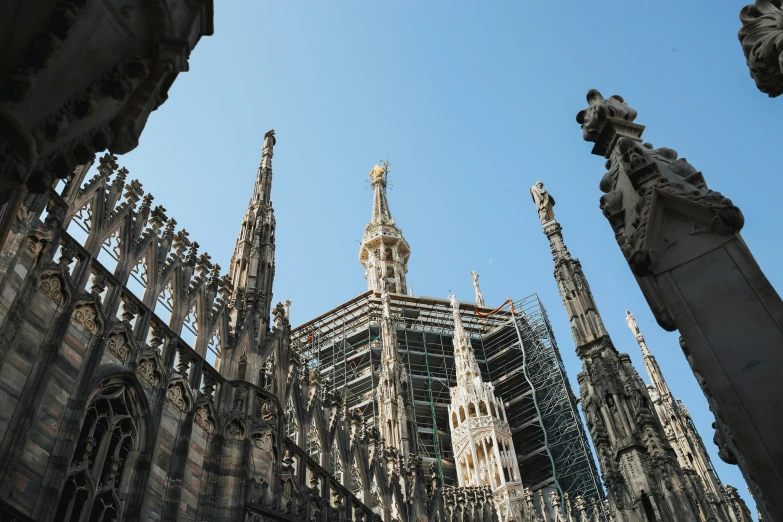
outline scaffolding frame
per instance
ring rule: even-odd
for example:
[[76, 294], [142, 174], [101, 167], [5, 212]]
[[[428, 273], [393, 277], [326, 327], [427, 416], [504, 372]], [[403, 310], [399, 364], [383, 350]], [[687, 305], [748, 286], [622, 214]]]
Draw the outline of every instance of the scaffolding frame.
[[[461, 318], [474, 350], [485, 381], [493, 384], [496, 394], [505, 404], [523, 483], [534, 490], [546, 487], [555, 488], [564, 496], [604, 499], [597, 470], [567, 377], [546, 312], [535, 293], [487, 315], [488, 308], [480, 314], [473, 304], [460, 303]], [[434, 464], [445, 483], [456, 484], [447, 408], [450, 402], [450, 388], [456, 385], [453, 354], [453, 313], [449, 300], [390, 294], [390, 308], [396, 325], [398, 354], [408, 373], [413, 399], [416, 451], [423, 460]], [[380, 326], [382, 309], [379, 295], [369, 291], [292, 330], [292, 336], [309, 368], [317, 368], [329, 382], [333, 392], [345, 399], [350, 409], [360, 411], [368, 426], [376, 425], [378, 412], [375, 393], [382, 352]]]

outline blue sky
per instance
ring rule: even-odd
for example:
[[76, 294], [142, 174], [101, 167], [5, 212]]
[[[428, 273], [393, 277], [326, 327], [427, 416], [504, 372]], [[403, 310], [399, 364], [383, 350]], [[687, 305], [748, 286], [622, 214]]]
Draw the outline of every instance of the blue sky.
[[776, 289], [783, 284], [777, 261], [782, 253], [776, 208], [783, 185], [778, 172], [782, 105], [757, 91], [749, 76], [737, 37], [742, 2], [639, 2], [510, 2], [338, 0], [314, 2], [216, 1], [215, 35], [202, 40], [190, 59], [190, 71], [179, 76], [166, 103], [151, 117], [137, 149], [119, 160], [220, 265], [227, 268], [260, 158], [263, 133], [276, 129], [273, 199], [278, 226], [275, 301], [292, 298], [292, 322], [299, 325], [367, 289], [357, 257], [359, 240], [372, 208], [367, 175], [375, 162], [388, 156], [391, 164], [390, 207], [412, 248], [408, 277], [418, 295], [446, 297], [451, 290], [464, 302], [472, 299], [471, 270], [477, 270], [488, 305], [538, 292], [549, 314], [573, 385], [580, 367], [552, 273], [552, 258], [527, 189], [540, 179], [557, 200], [556, 213], [571, 253], [581, 260], [605, 322], [619, 350], [628, 352], [641, 372], [641, 354], [623, 319], [627, 308], [633, 312], [672, 389], [691, 411], [723, 481], [734, 484], [752, 505], [738, 469], [719, 461], [712, 441], [711, 415], [679, 348], [676, 336], [658, 328], [597, 205], [604, 160], [591, 154], [574, 119], [590, 88], [621, 95], [639, 114], [637, 122], [647, 126], [646, 141], [675, 149], [703, 172], [710, 187], [731, 198], [745, 213], [743, 236]]

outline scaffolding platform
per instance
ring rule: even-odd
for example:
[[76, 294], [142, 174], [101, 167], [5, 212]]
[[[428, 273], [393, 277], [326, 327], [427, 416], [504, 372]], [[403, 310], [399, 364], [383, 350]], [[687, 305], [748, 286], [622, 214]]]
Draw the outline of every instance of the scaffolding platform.
[[[537, 295], [533, 294], [487, 315], [492, 309], [478, 309], [471, 303], [460, 303], [460, 313], [485, 381], [493, 383], [496, 395], [504, 400], [524, 486], [532, 489], [553, 488], [571, 497], [604, 498], [595, 461], [588, 442], [546, 312]], [[456, 385], [453, 352], [453, 318], [451, 305], [447, 299], [390, 294], [390, 307], [397, 327], [398, 353], [408, 372], [412, 388], [415, 416], [416, 450], [425, 462], [435, 462], [444, 483], [457, 485], [447, 414], [451, 387]], [[377, 424], [378, 406], [375, 394], [382, 353], [380, 328], [381, 310], [380, 294], [367, 292], [292, 330], [292, 339], [310, 368], [318, 369], [329, 382], [333, 392], [346, 399], [349, 408], [360, 410], [368, 426]]]

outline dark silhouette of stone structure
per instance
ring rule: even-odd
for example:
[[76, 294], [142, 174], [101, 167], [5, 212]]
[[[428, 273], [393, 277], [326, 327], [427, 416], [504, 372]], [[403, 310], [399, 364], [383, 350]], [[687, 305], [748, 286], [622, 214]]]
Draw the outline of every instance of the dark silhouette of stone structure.
[[28, 194], [43, 194], [58, 180], [70, 176], [76, 166], [93, 161], [95, 154], [107, 150], [114, 154], [126, 153], [136, 147], [149, 115], [166, 100], [168, 91], [180, 72], [187, 71], [189, 55], [201, 37], [213, 33], [213, 0], [142, 1], [88, 0], [9, 0], [0, 9], [0, 139], [0, 243], [5, 240]]
[[619, 95], [604, 99], [598, 91], [590, 90], [587, 96], [589, 107], [576, 115], [586, 141], [594, 142], [592, 153], [606, 158], [606, 170], [598, 186], [604, 194], [599, 204], [631, 269], [659, 325], [668, 331], [680, 330], [682, 348], [716, 418], [716, 438], [723, 460], [739, 465], [765, 520], [783, 520], [783, 441], [783, 380], [783, 303], [763, 273], [739, 233], [744, 225], [743, 213], [728, 198], [708, 188], [704, 176], [674, 150], [641, 142], [644, 127], [634, 122], [637, 114]]

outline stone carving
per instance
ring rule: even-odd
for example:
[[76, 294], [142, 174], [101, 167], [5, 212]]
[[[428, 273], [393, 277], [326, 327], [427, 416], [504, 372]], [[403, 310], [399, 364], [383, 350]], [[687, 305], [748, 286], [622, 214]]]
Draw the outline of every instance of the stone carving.
[[756, 0], [754, 4], [748, 5], [741, 10], [740, 15], [742, 27], [739, 31], [738, 36], [746, 59], [750, 74], [760, 91], [767, 94], [771, 97], [776, 97], [783, 94], [783, 7], [779, 0]]
[[628, 106], [622, 97], [617, 95], [613, 95], [608, 99], [604, 99], [600, 92], [592, 88], [587, 94], [588, 108], [579, 112], [576, 118], [577, 122], [582, 126], [583, 133], [583, 137], [585, 141], [597, 142], [600, 138], [601, 132], [607, 120], [614, 119], [623, 120], [627, 122], [633, 122], [637, 116], [637, 112]]
[[[727, 431], [744, 434], [743, 455], [735, 455], [745, 477], [754, 477], [761, 487], [754, 490], [757, 502], [768, 517], [783, 516], [783, 501], [768, 493], [764, 496], [771, 505], [767, 512], [758, 490], [779, 491], [783, 486], [780, 472], [770, 473], [770, 463], [777, 462], [772, 455], [781, 448], [779, 439], [753, 434], [770, 433], [781, 423], [780, 409], [767, 407], [769, 397], [783, 396], [783, 391], [772, 390], [783, 367], [777, 355], [781, 325], [766, 314], [748, 314], [749, 306], [772, 310], [783, 308], [783, 303], [771, 288], [739, 234], [744, 224], [742, 212], [728, 198], [708, 188], [703, 175], [673, 150], [642, 143], [643, 126], [618, 118], [590, 119], [585, 112], [606, 110], [607, 100], [591, 94], [590, 107], [576, 118], [584, 126], [591, 125], [596, 132], [583, 132], [584, 138], [595, 143], [593, 153], [607, 158], [607, 171], [599, 185], [605, 194], [601, 199], [601, 207], [613, 230], [617, 241], [659, 325], [670, 332], [678, 328], [691, 346], [690, 362], [717, 418], [724, 418]], [[746, 24], [745, 33], [753, 35], [746, 43], [758, 42], [757, 52], [779, 52], [777, 42], [759, 40], [770, 27], [769, 22], [779, 16], [780, 2], [759, 2], [745, 13], [759, 17], [759, 24]], [[734, 337], [716, 317], [748, 317], [744, 327], [735, 324], [734, 331], [752, 330], [761, 343], [753, 352], [737, 354], [734, 347], [742, 337]], [[696, 282], [701, 277], [720, 277], [722, 284], [706, 294]], [[735, 299], [736, 295], [753, 296], [751, 300]], [[749, 373], [743, 369], [756, 368]]]
[[[598, 91], [592, 90], [588, 94], [589, 108], [579, 113], [576, 120], [581, 123], [585, 140], [595, 142], [594, 153], [611, 155], [607, 164], [609, 170], [601, 181], [600, 188], [605, 194], [601, 199], [601, 209], [611, 224], [618, 242], [634, 274], [644, 277], [662, 256], [669, 243], [660, 237], [662, 224], [650, 218], [658, 207], [677, 205], [686, 210], [689, 204], [702, 208], [704, 226], [721, 234], [737, 233], [745, 223], [740, 210], [719, 193], [708, 189], [701, 174], [684, 159], [678, 159], [676, 151], [667, 148], [655, 149], [649, 144], [639, 145], [639, 138], [644, 127], [632, 123], [637, 113], [617, 96], [605, 100]], [[620, 169], [630, 179], [633, 192], [617, 186]], [[659, 313], [655, 316], [660, 322], [669, 320]], [[661, 306], [653, 306], [654, 311]]]
[[33, 256], [37, 256], [43, 249], [47, 245], [51, 242], [52, 238], [51, 232], [39, 229], [32, 229], [25, 239], [25, 244], [27, 249]]
[[210, 411], [210, 407], [206, 404], [196, 408], [194, 418], [194, 422], [204, 430], [208, 433], [213, 433], [215, 424], [214, 419]]
[[530, 193], [536, 206], [541, 224], [554, 220], [554, 215], [553, 206], [555, 205], [555, 201], [544, 188], [544, 184], [539, 181], [530, 189]]
[[471, 275], [473, 279], [473, 282], [475, 294], [476, 307], [484, 307], [485, 305], [484, 299], [480, 289], [478, 280], [479, 276], [475, 271], [471, 271]]
[[[555, 276], [563, 303], [574, 328], [577, 353], [583, 363], [583, 370], [577, 377], [580, 386], [584, 415], [594, 443], [611, 501], [625, 520], [635, 522], [643, 520], [633, 508], [647, 498], [645, 491], [654, 488], [669, 491], [658, 498], [648, 497], [659, 519], [697, 522], [700, 518], [692, 498], [679, 492], [685, 480], [682, 470], [668, 459], [670, 450], [662, 431], [662, 423], [649, 408], [649, 397], [628, 356], [617, 352], [603, 325], [587, 280], [578, 261], [570, 256], [562, 238], [561, 228], [556, 221], [542, 222], [542, 228], [550, 243], [554, 257]], [[620, 111], [620, 99], [615, 99], [607, 107], [601, 95], [595, 94], [586, 120], [591, 124], [624, 115], [631, 120], [636, 114], [631, 111]], [[570, 503], [565, 495], [565, 513], [559, 512], [559, 501], [552, 502], [556, 520], [573, 520]], [[580, 521], [587, 520], [586, 505], [583, 499], [577, 498], [576, 503]], [[605, 138], [603, 128], [593, 128], [586, 135], [599, 135]], [[633, 316], [628, 316], [629, 326], [638, 329]]]
[[106, 342], [106, 349], [120, 359], [124, 363], [129, 362], [133, 355], [131, 346], [124, 332], [116, 332], [109, 336]]
[[277, 408], [274, 404], [269, 401], [262, 401], [261, 406], [261, 415], [264, 420], [268, 422], [273, 423], [277, 420], [278, 416]]
[[140, 361], [137, 368], [137, 373], [142, 380], [153, 387], [157, 387], [161, 381], [162, 377], [162, 373], [161, 366], [156, 355], [152, 354], [152, 355]]
[[65, 298], [64, 293], [62, 280], [58, 274], [50, 273], [43, 276], [39, 285], [40, 290], [58, 305], [63, 304]]
[[274, 481], [277, 468], [277, 451], [274, 432], [270, 429], [258, 432], [253, 432], [251, 438], [252, 445], [251, 450], [251, 456], [253, 464], [253, 479], [259, 484], [270, 484]]
[[82, 326], [93, 335], [97, 335], [100, 333], [101, 323], [94, 304], [92, 303], [84, 303], [86, 304], [77, 305], [74, 311], [73, 316], [74, 321]]
[[233, 403], [232, 410], [239, 410], [243, 408], [245, 398], [247, 390], [246, 390], [245, 386], [240, 385], [235, 388], [234, 400]]
[[[86, 8], [87, 3], [59, 0], [42, 5], [22, 4], [5, 10], [3, 20], [15, 29], [6, 40], [8, 65], [0, 74], [0, 102], [5, 107], [0, 123], [6, 131], [0, 141], [0, 167], [4, 174], [0, 189], [0, 203], [8, 202], [11, 207], [2, 222], [14, 217], [23, 200], [24, 190], [40, 194], [52, 187], [55, 179], [69, 177], [76, 166], [91, 162], [96, 153], [108, 149], [123, 154], [135, 148], [149, 115], [166, 100], [168, 90], [179, 73], [187, 69], [187, 60], [199, 37], [212, 32], [212, 3], [177, 3], [166, 8], [168, 16], [158, 4], [145, 5], [134, 0], [119, 8], [108, 2]], [[69, 68], [75, 56], [80, 56], [79, 74], [64, 76], [59, 71]], [[120, 12], [134, 12], [133, 16], [123, 17]], [[92, 30], [101, 25], [103, 33]]]
[[278, 302], [275, 307], [273, 311], [274, 319], [274, 324], [276, 329], [283, 329], [285, 320], [286, 312], [284, 305], [280, 302]]
[[626, 321], [629, 327], [635, 335], [641, 335], [639, 327], [635, 319], [634, 315], [629, 312], [631, 311], [626, 310]]
[[246, 430], [244, 425], [239, 418], [235, 418], [230, 421], [226, 427], [225, 432], [225, 436], [229, 438], [239, 440], [244, 439]]
[[191, 400], [189, 391], [186, 389], [187, 383], [183, 380], [177, 380], [169, 385], [166, 395], [167, 399], [173, 403], [176, 408], [185, 413], [190, 411]]

